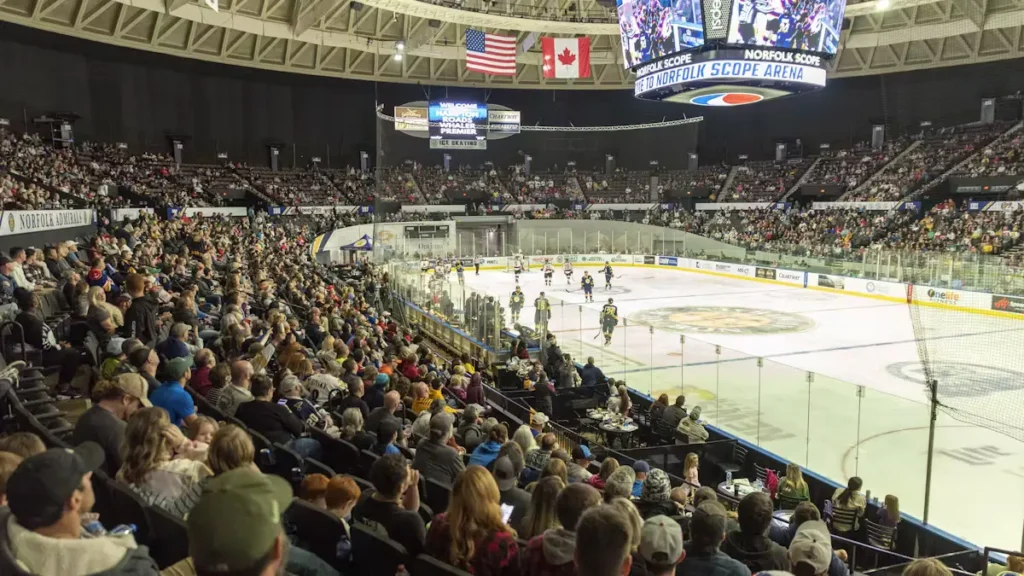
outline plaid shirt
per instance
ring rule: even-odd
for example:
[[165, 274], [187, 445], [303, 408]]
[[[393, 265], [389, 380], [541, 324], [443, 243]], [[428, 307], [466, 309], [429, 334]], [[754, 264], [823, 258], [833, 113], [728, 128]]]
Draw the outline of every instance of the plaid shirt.
[[542, 450], [538, 448], [527, 453], [524, 460], [527, 467], [533, 468], [539, 470], [544, 470], [551, 455], [551, 451]]
[[[474, 554], [467, 566], [456, 566], [477, 576], [519, 576], [519, 548], [514, 535], [509, 532], [489, 531], [485, 536], [475, 543]], [[446, 514], [441, 514], [435, 517], [426, 535], [425, 550], [427, 554], [445, 562], [452, 563], [449, 557], [451, 542], [450, 532]]]

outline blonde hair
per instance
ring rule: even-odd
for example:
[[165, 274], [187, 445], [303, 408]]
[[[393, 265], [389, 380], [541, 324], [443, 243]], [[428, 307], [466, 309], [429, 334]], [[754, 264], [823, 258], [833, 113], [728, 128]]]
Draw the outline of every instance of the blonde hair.
[[631, 528], [631, 536], [630, 549], [635, 552], [640, 544], [643, 520], [638, 510], [632, 501], [624, 497], [616, 497], [608, 504], [619, 509], [628, 520]]
[[793, 462], [787, 463], [786, 475], [784, 485], [790, 487], [790, 489], [800, 491], [806, 489], [807, 485], [802, 476], [802, 470], [800, 466]]
[[515, 432], [512, 437], [512, 441], [519, 445], [524, 455], [538, 447], [529, 425], [523, 423]]
[[688, 453], [684, 460], [684, 464], [683, 477], [685, 480], [688, 476], [689, 471], [693, 468], [699, 468], [699, 456], [695, 453]]
[[245, 430], [235, 424], [227, 424], [216, 431], [211, 441], [207, 456], [208, 465], [216, 476], [235, 469], [244, 467], [253, 463], [255, 454], [255, 448], [250, 436]]
[[203, 426], [208, 425], [213, 427], [214, 434], [219, 430], [219, 423], [211, 417], [199, 414], [189, 427], [187, 433], [187, 437], [190, 439], [195, 440], [199, 434]]
[[931, 558], [924, 558], [915, 560], [909, 564], [903, 572], [903, 576], [952, 576], [952, 571], [938, 560]]
[[534, 486], [527, 512], [522, 522], [522, 538], [528, 539], [541, 534], [546, 530], [560, 526], [557, 516], [556, 503], [559, 494], [566, 484], [557, 476], [551, 476], [540, 479]]
[[899, 501], [897, 496], [889, 494], [884, 497], [884, 507], [886, 515], [895, 523], [900, 522], [900, 518]]
[[491, 531], [511, 533], [515, 537], [515, 532], [502, 521], [499, 489], [491, 473], [482, 466], [470, 466], [459, 475], [453, 487], [451, 501], [447, 510], [448, 529], [451, 542], [449, 548], [447, 561], [456, 567], [468, 568], [476, 552], [476, 543]]
[[123, 464], [116, 477], [129, 484], [141, 484], [146, 481], [150, 473], [156, 469], [160, 463], [169, 460], [171, 454], [163, 433], [165, 428], [170, 425], [168, 413], [160, 407], [152, 407], [139, 410], [128, 421], [122, 446]]
[[123, 315], [120, 309], [110, 304], [106, 300], [106, 293], [102, 287], [94, 286], [87, 291], [87, 296], [90, 306], [94, 306], [103, 310], [109, 313], [112, 322], [116, 327], [120, 327], [124, 325]]

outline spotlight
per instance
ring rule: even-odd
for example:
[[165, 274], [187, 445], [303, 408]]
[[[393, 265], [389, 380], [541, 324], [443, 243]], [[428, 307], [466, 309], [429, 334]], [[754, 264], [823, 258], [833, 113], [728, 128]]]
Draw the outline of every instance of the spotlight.
[[399, 62], [401, 62], [403, 59], [403, 54], [401, 53], [395, 53], [393, 59], [394, 57], [394, 61]]
[[876, 11], [882, 11], [887, 10], [890, 6], [890, 0], [877, 0], [875, 7]]
[[395, 50], [400, 53], [404, 52], [406, 48], [406, 44], [404, 40], [400, 40], [395, 42]]

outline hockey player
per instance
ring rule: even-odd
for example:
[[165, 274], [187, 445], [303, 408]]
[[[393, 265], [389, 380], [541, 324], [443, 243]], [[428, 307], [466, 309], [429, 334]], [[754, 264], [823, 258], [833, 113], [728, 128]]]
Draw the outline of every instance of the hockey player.
[[482, 261], [481, 257], [478, 256], [473, 259], [473, 264], [475, 268], [475, 275], [479, 277], [481, 263]]
[[550, 304], [546, 298], [544, 292], [540, 292], [539, 296], [535, 301], [535, 321], [536, 329], [539, 333], [542, 329], [546, 332], [551, 313]]
[[543, 274], [544, 278], [545, 286], [552, 286], [553, 266], [550, 261], [545, 261], [543, 268]]
[[521, 256], [517, 255], [513, 257], [513, 268], [515, 279], [517, 285], [519, 281], [519, 277], [523, 270], [523, 260]]
[[567, 285], [571, 285], [573, 273], [573, 267], [571, 262], [566, 261], [563, 265], [563, 271], [566, 277]]
[[511, 315], [511, 320], [513, 325], [518, 322], [519, 316], [525, 302], [525, 297], [519, 286], [518, 285], [510, 296], [509, 307]]
[[604, 338], [604, 345], [610, 344], [613, 333], [618, 321], [617, 307], [613, 304], [613, 299], [609, 298], [607, 303], [602, 308], [600, 316], [602, 331]]
[[600, 271], [605, 275], [605, 290], [612, 289], [611, 280], [614, 274], [609, 262], [606, 261], [604, 268]]
[[585, 269], [582, 279], [581, 286], [584, 292], [586, 302], [593, 302], [593, 296], [594, 278]]
[[425, 273], [429, 272], [431, 266], [430, 265], [430, 260], [425, 258], [423, 259], [422, 259], [420, 264], [421, 272], [425, 274]]
[[461, 286], [464, 286], [464, 267], [461, 260], [458, 260], [456, 264], [456, 270], [458, 281]]

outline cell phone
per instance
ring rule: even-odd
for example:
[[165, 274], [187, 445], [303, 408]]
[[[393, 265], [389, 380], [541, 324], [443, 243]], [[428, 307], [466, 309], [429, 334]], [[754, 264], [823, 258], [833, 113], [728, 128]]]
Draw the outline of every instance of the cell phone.
[[514, 510], [513, 506], [505, 504], [500, 504], [501, 511], [502, 515], [502, 519], [503, 523], [508, 524], [509, 521]]

